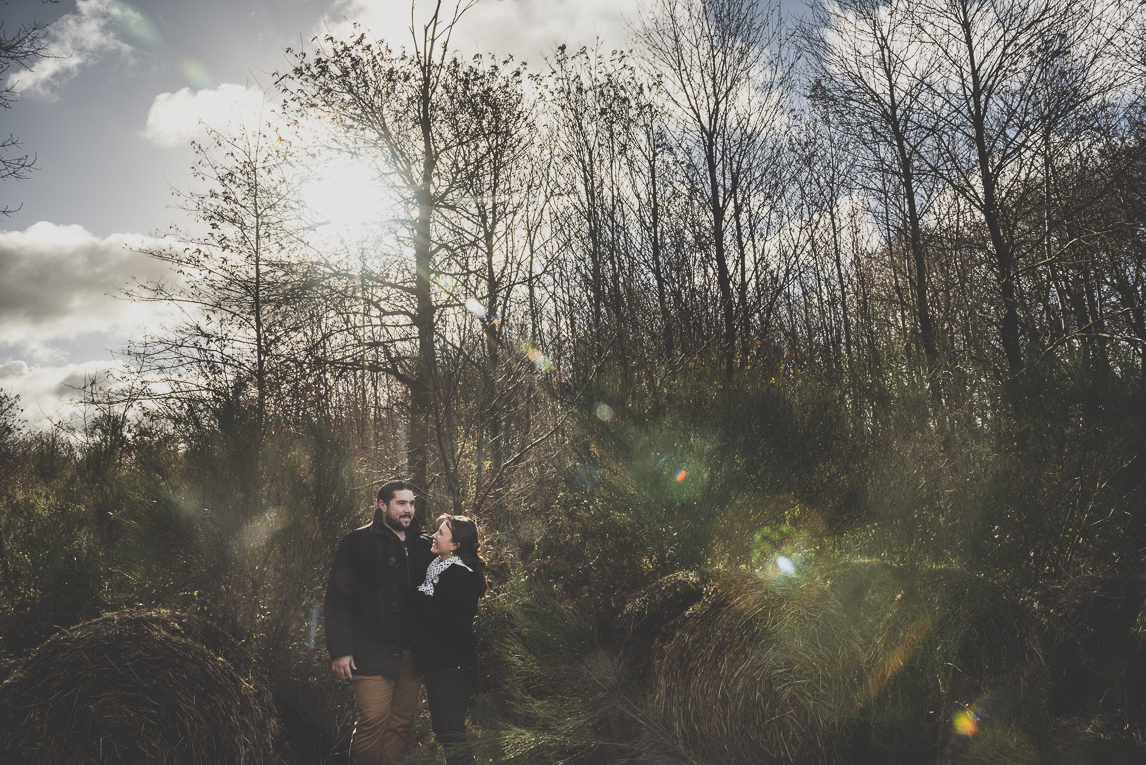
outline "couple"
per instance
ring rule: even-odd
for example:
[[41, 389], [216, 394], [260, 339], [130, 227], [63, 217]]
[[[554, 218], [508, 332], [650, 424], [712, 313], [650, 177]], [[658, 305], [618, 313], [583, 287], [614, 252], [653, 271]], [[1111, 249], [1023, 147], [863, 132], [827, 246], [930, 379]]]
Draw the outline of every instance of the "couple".
[[395, 480], [380, 487], [373, 522], [344, 536], [333, 561], [325, 599], [326, 641], [336, 676], [353, 681], [356, 719], [350, 750], [350, 765], [403, 765], [419, 704], [420, 678], [424, 678], [432, 725], [437, 740], [444, 746], [448, 765], [474, 763], [474, 757], [466, 751], [465, 718], [473, 697], [476, 674], [476, 640], [471, 626], [485, 588], [484, 565], [478, 555], [479, 542], [475, 522], [463, 516], [442, 516], [433, 537], [425, 536], [414, 517], [415, 497], [413, 484]]

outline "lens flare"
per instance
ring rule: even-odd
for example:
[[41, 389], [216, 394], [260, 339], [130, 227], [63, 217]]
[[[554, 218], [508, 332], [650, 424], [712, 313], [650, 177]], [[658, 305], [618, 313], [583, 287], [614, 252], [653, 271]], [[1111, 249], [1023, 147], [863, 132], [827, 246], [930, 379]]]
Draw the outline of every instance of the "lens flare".
[[614, 419], [615, 414], [613, 409], [607, 404], [603, 403], [599, 403], [596, 407], [595, 411], [597, 418], [605, 422], [608, 422]]
[[587, 463], [579, 466], [575, 471], [574, 478], [579, 487], [585, 490], [592, 488], [598, 484], [600, 480], [598, 471], [596, 467]]
[[969, 709], [963, 709], [954, 715], [952, 722], [953, 729], [956, 735], [967, 737], [971, 737], [977, 734], [979, 729], [977, 716], [973, 710]]
[[861, 708], [884, 687], [891, 678], [906, 664], [925, 635], [929, 632], [932, 625], [931, 617], [925, 617], [913, 625], [899, 642], [886, 656], [881, 664], [877, 666], [869, 676], [867, 684], [858, 701]]
[[781, 555], [777, 557], [775, 561], [777, 568], [786, 575], [790, 576], [794, 576], [796, 571], [794, 563], [789, 557]]
[[675, 475], [675, 482], [679, 483], [683, 482], [688, 476], [687, 470], [682, 467], [678, 471]]
[[543, 372], [549, 372], [553, 370], [554, 366], [551, 361], [539, 349], [530, 347], [525, 353], [526, 358], [534, 364], [537, 369]]
[[670, 459], [670, 455], [662, 454], [657, 460], [655, 464], [655, 470], [662, 470]]
[[126, 33], [138, 42], [154, 47], [162, 46], [162, 39], [157, 29], [152, 22], [143, 15], [139, 10], [124, 2], [120, 1], [112, 3], [111, 16], [114, 22]]
[[186, 79], [196, 87], [202, 89], [208, 89], [214, 87], [215, 82], [204, 65], [200, 62], [189, 58], [184, 58], [181, 63], [181, 68]]
[[486, 318], [487, 314], [486, 308], [477, 300], [471, 297], [466, 300], [465, 305], [466, 307], [475, 318], [482, 319]]
[[440, 276], [437, 281], [437, 286], [445, 292], [452, 295], [457, 291], [458, 287], [456, 280], [449, 276]]

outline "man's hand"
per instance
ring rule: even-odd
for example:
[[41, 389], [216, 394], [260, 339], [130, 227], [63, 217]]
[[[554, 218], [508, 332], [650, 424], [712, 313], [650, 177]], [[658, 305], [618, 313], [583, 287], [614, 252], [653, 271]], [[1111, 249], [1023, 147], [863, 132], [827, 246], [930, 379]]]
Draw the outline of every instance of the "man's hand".
[[336, 659], [332, 662], [331, 667], [334, 674], [341, 679], [348, 680], [352, 679], [352, 670], [357, 670], [352, 655], [348, 655]]

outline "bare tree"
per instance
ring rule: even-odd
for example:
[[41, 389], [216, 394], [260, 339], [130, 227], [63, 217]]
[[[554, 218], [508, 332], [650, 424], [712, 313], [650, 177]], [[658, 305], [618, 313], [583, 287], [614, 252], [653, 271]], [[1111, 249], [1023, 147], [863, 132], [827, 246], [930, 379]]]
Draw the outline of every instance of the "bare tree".
[[660, 83], [655, 81], [641, 85], [634, 95], [632, 150], [627, 153], [627, 167], [630, 175], [635, 205], [635, 216], [642, 232], [640, 253], [647, 258], [646, 267], [652, 277], [661, 327], [661, 350], [666, 359], [672, 358], [677, 350], [674, 310], [670, 304], [670, 269], [666, 257], [667, 226], [665, 220], [668, 203], [679, 189], [674, 187], [679, 179], [675, 171], [675, 160], [664, 108], [658, 101], [661, 95]]
[[307, 262], [298, 256], [304, 228], [288, 143], [264, 128], [255, 126], [228, 133], [209, 128], [207, 142], [193, 145], [197, 156], [192, 175], [207, 188], [177, 194], [179, 205], [207, 228], [203, 234], [175, 230], [167, 242], [144, 251], [169, 266], [178, 274], [173, 280], [142, 283], [125, 293], [129, 300], [172, 304], [182, 312], [180, 320], [129, 348], [138, 369], [158, 384], [158, 395], [191, 407], [224, 400], [253, 405], [256, 445], [263, 431], [272, 399], [293, 366], [293, 343], [302, 317], [297, 307], [310, 292]]
[[566, 250], [571, 258], [571, 271], [583, 280], [588, 299], [587, 315], [589, 348], [587, 355], [594, 363], [603, 357], [607, 333], [611, 340], [619, 329], [608, 320], [615, 291], [611, 287], [617, 276], [611, 265], [616, 257], [610, 257], [617, 247], [611, 222], [614, 211], [611, 202], [617, 192], [612, 171], [619, 158], [617, 132], [624, 129], [624, 58], [615, 51], [610, 59], [587, 47], [571, 54], [561, 45], [551, 60], [548, 84], [551, 90], [549, 101], [554, 118], [553, 137], [562, 166], [566, 171], [559, 182], [566, 202], [562, 211], [568, 223], [561, 227]]
[[939, 347], [931, 303], [928, 254], [923, 234], [923, 221], [934, 198], [934, 185], [925, 175], [920, 153], [934, 150], [929, 144], [933, 133], [923, 113], [927, 85], [938, 65], [933, 51], [925, 47], [918, 28], [903, 21], [911, 16], [911, 2], [880, 3], [875, 0], [859, 0], [842, 5], [822, 4], [813, 7], [814, 26], [804, 37], [816, 83], [811, 93], [853, 137], [853, 155], [864, 158], [868, 179], [858, 178], [872, 202], [882, 198], [881, 190], [890, 181], [898, 191], [881, 213], [892, 223], [890, 230], [895, 240], [906, 240], [910, 261], [916, 325], [928, 365], [934, 369], [939, 360]]
[[1045, 243], [1043, 196], [1028, 194], [1028, 188], [1040, 186], [1047, 166], [1046, 136], [1070, 131], [1071, 122], [1111, 90], [1117, 81], [1105, 65], [1110, 21], [1087, 5], [1061, 0], [922, 0], [910, 18], [939, 64], [927, 81], [930, 116], [938, 135], [934, 159], [921, 155], [946, 185], [968, 202], [981, 218], [990, 252], [990, 261], [1001, 301], [1000, 338], [1007, 366], [1013, 373], [1024, 367], [1020, 319], [1020, 277]]
[[775, 129], [784, 109], [784, 89], [791, 71], [779, 53], [784, 31], [777, 11], [748, 0], [657, 0], [642, 15], [642, 25], [635, 33], [665, 85], [664, 91], [679, 116], [681, 150], [708, 216], [710, 245], [719, 295], [722, 355], [727, 378], [733, 374], [739, 336], [746, 328], [738, 327], [734, 264], [729, 257], [730, 218], [736, 203], [748, 194], [741, 186], [754, 170], [763, 174], [769, 171], [753, 165], [760, 159], [759, 144], [771, 129]]
[[[4, 30], [4, 22], [0, 19], [0, 78], [6, 77], [13, 68], [29, 69], [30, 62], [49, 56], [44, 36], [45, 26], [41, 21], [23, 25], [9, 36]], [[0, 180], [21, 180], [27, 178], [36, 160], [35, 155], [20, 154], [21, 142], [17, 136], [10, 134], [5, 138], [0, 139]], [[12, 84], [0, 89], [0, 108], [11, 109], [16, 99], [16, 93]], [[0, 211], [0, 215], [11, 215], [19, 209], [5, 205]], [[40, 0], [45, 3], [55, 3], [59, 0]]]
[[[389, 353], [387, 363], [379, 370], [401, 381], [410, 393], [410, 474], [429, 500], [431, 431], [437, 371], [436, 310], [432, 281], [441, 249], [448, 245], [435, 235], [438, 218], [460, 192], [463, 175], [457, 162], [459, 149], [471, 137], [453, 131], [459, 124], [441, 118], [443, 111], [449, 112], [450, 86], [457, 78], [462, 63], [449, 52], [450, 36], [459, 18], [474, 2], [457, 3], [451, 15], [443, 14], [440, 0], [419, 30], [411, 15], [412, 51], [395, 54], [385, 42], [369, 40], [363, 31], [348, 41], [325, 37], [323, 49], [310, 58], [299, 52], [296, 67], [278, 81], [300, 108], [327, 121], [334, 129], [332, 140], [340, 148], [363, 158], [396, 188], [407, 214], [396, 221], [413, 250], [413, 268], [408, 281], [390, 279], [387, 273], [370, 274], [370, 278], [391, 290], [395, 299], [379, 308], [408, 317], [414, 331], [415, 352], [409, 355], [392, 354], [389, 342], [379, 346]], [[409, 308], [402, 307], [407, 298], [413, 303]]]
[[[442, 117], [457, 122], [451, 132], [470, 135], [470, 140], [459, 146], [457, 164], [465, 169], [459, 181], [459, 196], [442, 223], [457, 246], [446, 249], [437, 269], [450, 284], [454, 297], [469, 304], [461, 315], [463, 324], [454, 331], [458, 364], [440, 372], [446, 391], [440, 385], [435, 416], [440, 454], [455, 513], [464, 511], [459, 456], [476, 448], [471, 493], [476, 513], [487, 500], [497, 504], [503, 494], [506, 475], [502, 467], [513, 450], [509, 431], [513, 410], [524, 403], [517, 396], [524, 384], [513, 348], [507, 348], [506, 338], [526, 327], [519, 290], [533, 279], [524, 234], [530, 205], [537, 201], [538, 176], [533, 155], [536, 125], [524, 92], [525, 67], [490, 59], [460, 69], [452, 109]], [[461, 352], [470, 327], [479, 327], [478, 353]], [[456, 420], [471, 406], [477, 423], [459, 431]], [[460, 385], [476, 389], [468, 392], [477, 400], [460, 402]], [[477, 376], [477, 386], [468, 386], [471, 379], [462, 366]], [[447, 439], [447, 432], [461, 435]]]

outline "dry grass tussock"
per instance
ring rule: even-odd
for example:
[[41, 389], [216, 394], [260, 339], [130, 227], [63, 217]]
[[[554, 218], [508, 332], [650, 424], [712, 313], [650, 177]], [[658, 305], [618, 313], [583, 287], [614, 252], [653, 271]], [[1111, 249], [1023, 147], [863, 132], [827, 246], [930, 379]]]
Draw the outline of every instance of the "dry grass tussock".
[[0, 688], [0, 749], [6, 761], [34, 765], [69, 762], [124, 763], [278, 765], [281, 761], [275, 746], [279, 728], [270, 694], [254, 672], [250, 654], [226, 634], [186, 615], [157, 611], [124, 611], [89, 621], [42, 644]]
[[1007, 597], [993, 584], [952, 568], [909, 572], [879, 562], [852, 562], [793, 577], [718, 572], [707, 577], [674, 575], [636, 597], [621, 621], [634, 674], [648, 684], [650, 711], [696, 761], [745, 764], [934, 761], [952, 744], [951, 715], [990, 696], [997, 726], [1039, 726], [1043, 710], [1010, 702], [1031, 693], [1040, 699], [1045, 689], [1034, 620], [1027, 610]]
[[860, 650], [843, 624], [838, 608], [819, 583], [773, 589], [752, 574], [721, 576], [707, 584], [703, 596], [673, 620], [654, 646], [650, 668], [653, 681], [650, 702], [686, 750], [703, 753], [708, 761], [729, 763], [830, 762], [840, 746], [851, 688], [842, 680], [841, 661]]

